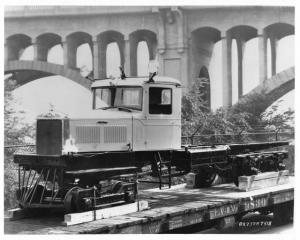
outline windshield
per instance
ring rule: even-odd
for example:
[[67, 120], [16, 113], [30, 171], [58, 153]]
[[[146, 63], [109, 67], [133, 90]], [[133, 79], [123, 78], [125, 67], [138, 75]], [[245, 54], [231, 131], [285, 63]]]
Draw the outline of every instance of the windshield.
[[99, 109], [120, 108], [126, 108], [136, 110], [142, 110], [142, 88], [140, 87], [100, 87], [102, 88], [98, 88], [94, 89], [94, 109]]

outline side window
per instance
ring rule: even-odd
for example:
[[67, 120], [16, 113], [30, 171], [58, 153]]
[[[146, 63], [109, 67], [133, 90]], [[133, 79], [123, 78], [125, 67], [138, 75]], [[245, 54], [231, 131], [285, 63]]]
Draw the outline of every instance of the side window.
[[149, 113], [152, 114], [172, 114], [172, 89], [170, 88], [164, 88], [154, 87], [150, 87], [149, 90]]

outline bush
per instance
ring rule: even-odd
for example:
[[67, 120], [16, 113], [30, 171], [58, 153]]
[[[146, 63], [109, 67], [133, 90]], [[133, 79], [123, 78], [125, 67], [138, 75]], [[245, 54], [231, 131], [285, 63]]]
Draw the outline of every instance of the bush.
[[[17, 87], [16, 82], [10, 79], [5, 79], [4, 97], [4, 142], [5, 146], [21, 145], [26, 143], [26, 139], [30, 138], [34, 140], [34, 126], [28, 124], [24, 122], [22, 116], [25, 112], [19, 111], [17, 112], [14, 107], [15, 101], [12, 95], [12, 91]], [[15, 208], [17, 204], [15, 197], [15, 191], [18, 187], [18, 176], [17, 165], [13, 163], [13, 154], [16, 148], [11, 147], [9, 148], [5, 148], [4, 157], [4, 206], [5, 210], [11, 208]]]
[[18, 176], [17, 165], [13, 163], [13, 157], [14, 156], [5, 154], [4, 163], [4, 167], [5, 171], [4, 172], [4, 206], [5, 210], [17, 207], [17, 203], [15, 195], [15, 193], [18, 187]]

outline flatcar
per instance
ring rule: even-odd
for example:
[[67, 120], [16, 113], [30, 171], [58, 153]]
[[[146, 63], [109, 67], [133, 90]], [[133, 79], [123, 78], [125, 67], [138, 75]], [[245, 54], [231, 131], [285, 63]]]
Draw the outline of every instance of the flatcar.
[[[91, 87], [93, 98], [91, 110], [83, 109], [78, 117], [71, 118], [59, 115], [53, 110], [37, 119], [36, 128], [36, 153], [14, 154], [14, 161], [19, 167], [19, 186], [16, 193], [20, 208], [50, 208], [61, 209], [67, 212], [79, 212], [93, 209], [97, 209], [136, 201], [137, 194], [137, 179], [143, 172], [146, 166], [151, 166], [150, 172], [158, 177], [160, 185], [170, 184], [172, 175], [185, 174], [189, 172], [195, 172], [198, 177], [199, 187], [206, 187], [210, 185], [217, 174], [236, 182], [238, 176], [256, 174], [261, 171], [278, 171], [285, 168], [283, 161], [287, 156], [287, 151], [274, 151], [262, 152], [261, 150], [288, 144], [287, 142], [277, 142], [221, 145], [207, 146], [181, 146], [181, 95], [182, 87], [180, 81], [169, 77], [158, 76], [154, 73], [147, 77], [127, 77], [123, 75], [119, 78], [94, 81]], [[164, 180], [166, 170], [168, 181]]]

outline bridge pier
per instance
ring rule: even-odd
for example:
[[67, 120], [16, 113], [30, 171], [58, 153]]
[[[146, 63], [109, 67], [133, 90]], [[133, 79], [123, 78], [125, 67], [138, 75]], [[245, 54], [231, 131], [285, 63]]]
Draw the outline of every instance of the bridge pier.
[[258, 29], [258, 43], [259, 61], [258, 59], [259, 67], [259, 83], [263, 83], [267, 78], [267, 35], [265, 30], [263, 29]]
[[70, 39], [67, 38], [62, 42], [63, 48], [64, 64], [65, 68], [70, 68], [74, 69], [76, 66], [76, 50], [74, 41], [73, 41]]
[[157, 52], [161, 55], [165, 52], [166, 46], [165, 30], [165, 26], [163, 12], [158, 10], [156, 10], [156, 15], [157, 19], [156, 22], [156, 26], [158, 30], [157, 41]]
[[109, 76], [107, 76], [106, 65], [107, 65], [106, 60], [106, 52], [107, 44], [101, 41], [101, 39], [99, 39], [99, 44], [98, 46], [99, 50], [98, 54], [99, 62], [99, 70], [98, 68], [99, 73], [99, 77], [100, 79], [104, 79], [105, 78]]
[[98, 37], [93, 37], [92, 42], [93, 40], [93, 49], [92, 53], [93, 57], [93, 73], [94, 79], [99, 79], [99, 63], [100, 65], [99, 58], [99, 44], [97, 38]]
[[237, 37], [236, 40], [237, 46], [238, 64], [238, 99], [240, 99], [243, 95], [243, 61], [245, 45], [245, 40], [240, 37]]
[[226, 32], [222, 32], [221, 36], [222, 46], [222, 64], [223, 90], [223, 106], [226, 107], [230, 107], [232, 104], [232, 39], [231, 35], [228, 31]]
[[271, 76], [276, 75], [276, 66], [277, 52], [278, 40], [276, 36], [272, 35], [268, 38], [270, 39], [271, 57]]
[[[125, 64], [129, 65], [129, 75], [133, 76], [137, 76], [138, 75], [137, 68], [137, 52], [138, 42], [139, 44], [137, 37], [134, 35], [130, 34], [129, 38], [126, 42], [125, 40]], [[128, 59], [129, 58], [131, 59]]]
[[14, 41], [8, 40], [7, 39], [5, 46], [5, 54], [6, 52], [5, 61], [7, 62], [13, 60], [18, 60], [19, 58], [19, 54], [20, 48], [19, 44], [15, 43]]
[[125, 73], [127, 76], [131, 76], [133, 75], [132, 64], [133, 59], [130, 57], [132, 56], [131, 49], [132, 48], [131, 45], [130, 37], [128, 35], [124, 40], [124, 69]]
[[48, 46], [47, 46], [41, 42], [37, 40], [36, 40], [32, 43], [34, 50], [34, 61], [47, 61], [48, 49], [49, 51]]

